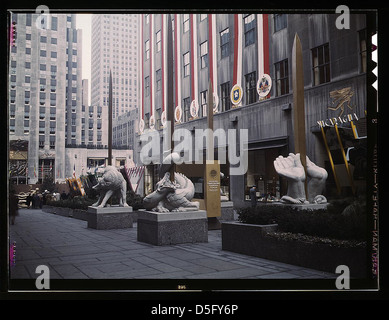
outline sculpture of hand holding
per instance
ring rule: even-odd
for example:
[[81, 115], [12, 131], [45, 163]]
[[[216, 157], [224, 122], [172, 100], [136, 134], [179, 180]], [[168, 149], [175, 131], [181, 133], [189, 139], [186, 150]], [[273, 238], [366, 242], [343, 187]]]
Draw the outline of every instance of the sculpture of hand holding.
[[[277, 157], [274, 163], [275, 171], [281, 176], [285, 177], [288, 181], [288, 190], [287, 195], [283, 196], [281, 200], [288, 203], [307, 203], [305, 191], [305, 182], [306, 176], [301, 161], [299, 152], [296, 154], [290, 153], [286, 159], [282, 156]], [[327, 202], [326, 198], [321, 193], [323, 192], [328, 174], [326, 170], [313, 163], [308, 157], [306, 157], [307, 169], [307, 175], [309, 179], [307, 187], [309, 200], [310, 203], [323, 203]]]
[[328, 174], [325, 169], [318, 166], [311, 161], [307, 155], [306, 159], [307, 167], [307, 174], [309, 178], [308, 185], [308, 199], [310, 203], [322, 203], [327, 202], [326, 198], [322, 194]]
[[274, 162], [274, 166], [277, 173], [281, 176], [285, 177], [288, 181], [288, 190], [287, 195], [283, 196], [280, 200], [291, 203], [306, 203], [305, 186], [305, 176], [304, 167], [302, 166], [299, 153], [297, 154], [290, 153], [286, 159], [282, 156], [277, 157]]

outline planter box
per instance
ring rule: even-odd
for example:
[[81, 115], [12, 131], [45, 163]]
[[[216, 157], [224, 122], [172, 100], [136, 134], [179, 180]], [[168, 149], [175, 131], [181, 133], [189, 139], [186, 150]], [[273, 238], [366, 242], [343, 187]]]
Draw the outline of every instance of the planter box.
[[234, 220], [234, 211], [235, 211], [233, 202], [231, 201], [221, 201], [221, 215], [220, 220], [229, 221]]
[[55, 214], [62, 216], [68, 217], [73, 215], [73, 209], [65, 207], [61, 207], [49, 206], [46, 205], [42, 207], [42, 211]]
[[314, 243], [292, 240], [278, 239], [265, 236], [266, 232], [276, 230], [277, 225], [255, 225], [232, 222], [222, 222], [222, 249], [225, 250], [248, 255], [304, 267], [327, 272], [335, 273], [336, 267], [340, 265], [345, 265], [349, 267], [351, 278], [366, 278], [367, 274], [367, 255], [366, 248], [354, 247], [335, 247], [328, 244]]
[[88, 221], [88, 212], [85, 210], [78, 209], [74, 209], [71, 216], [72, 217], [76, 219], [82, 220], [84, 221]]
[[[65, 207], [58, 207], [46, 205], [42, 207], [42, 211], [67, 217], [71, 217], [77, 219], [85, 221], [89, 221], [87, 220], [90, 219], [90, 213], [88, 213], [88, 211], [80, 209], [73, 209]], [[136, 222], [137, 220], [137, 212], [135, 212], [131, 211], [132, 222]]]
[[81, 220], [87, 221], [88, 219], [88, 214], [86, 210], [77, 209], [73, 209], [65, 207], [58, 207], [45, 205], [44, 207], [43, 205], [42, 211], [67, 217], [72, 217]]

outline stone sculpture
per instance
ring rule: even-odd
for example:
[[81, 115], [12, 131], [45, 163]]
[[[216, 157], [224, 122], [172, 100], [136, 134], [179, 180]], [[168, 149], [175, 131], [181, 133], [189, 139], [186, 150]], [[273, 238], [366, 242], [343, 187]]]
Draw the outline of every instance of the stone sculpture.
[[305, 188], [305, 180], [306, 178], [304, 168], [301, 162], [299, 153], [296, 154], [290, 153], [288, 157], [278, 156], [274, 162], [274, 166], [277, 173], [281, 176], [285, 177], [288, 181], [288, 189], [287, 194], [281, 198], [281, 201], [285, 203], [297, 204], [312, 203], [326, 203], [327, 199], [322, 194], [328, 174], [326, 170], [318, 166], [309, 160], [308, 156], [306, 157], [307, 167], [307, 175], [309, 179], [307, 186], [309, 199], [306, 199]]
[[94, 207], [105, 207], [107, 202], [113, 194], [117, 194], [119, 198], [119, 206], [124, 207], [128, 207], [128, 204], [126, 203], [126, 199], [127, 183], [124, 178], [122, 174], [113, 166], [107, 166], [104, 171], [102, 177], [98, 179], [98, 183], [92, 188], [101, 192], [98, 201], [91, 206]]
[[192, 198], [194, 197], [195, 189], [192, 181], [182, 174], [175, 172], [174, 175], [174, 181], [170, 181], [170, 169], [173, 164], [174, 159], [178, 159], [180, 155], [174, 153], [167, 156], [164, 160], [162, 166], [161, 164], [159, 175], [163, 177], [156, 185], [157, 189], [143, 199], [144, 209], [159, 212], [168, 212], [172, 211], [175, 212], [191, 210], [192, 211], [199, 210], [199, 202], [191, 202]]

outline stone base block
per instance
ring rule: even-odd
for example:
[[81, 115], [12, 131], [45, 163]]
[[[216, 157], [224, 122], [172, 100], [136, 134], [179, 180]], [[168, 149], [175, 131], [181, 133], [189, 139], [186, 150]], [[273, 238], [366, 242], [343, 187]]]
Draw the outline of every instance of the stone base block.
[[229, 221], [234, 220], [234, 205], [232, 201], [221, 201], [221, 215], [220, 220]]
[[208, 220], [208, 230], [220, 230], [221, 228], [221, 224], [218, 217], [209, 217]]
[[138, 211], [137, 230], [137, 241], [144, 242], [155, 245], [169, 245], [185, 243], [208, 242], [208, 221], [206, 211], [202, 210], [196, 211], [160, 213], [149, 211]]
[[100, 208], [90, 206], [87, 213], [88, 217], [88, 228], [98, 229], [100, 230], [113, 229], [132, 228], [133, 226], [132, 207], [123, 207], [115, 206]]

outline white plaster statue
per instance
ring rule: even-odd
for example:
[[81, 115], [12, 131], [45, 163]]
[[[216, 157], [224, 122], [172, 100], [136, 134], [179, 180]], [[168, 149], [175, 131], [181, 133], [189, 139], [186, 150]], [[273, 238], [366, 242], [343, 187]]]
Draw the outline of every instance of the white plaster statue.
[[281, 198], [282, 202], [295, 204], [312, 203], [327, 203], [326, 199], [322, 194], [328, 174], [326, 170], [316, 165], [306, 157], [307, 169], [307, 175], [309, 179], [307, 187], [308, 195], [308, 201], [305, 192], [305, 175], [304, 168], [301, 162], [299, 153], [296, 154], [290, 153], [288, 157], [278, 156], [274, 162], [274, 166], [277, 173], [281, 176], [285, 177], [288, 181], [288, 189], [287, 194]]
[[111, 196], [115, 193], [117, 193], [119, 197], [119, 206], [123, 207], [127, 207], [126, 199], [127, 183], [124, 178], [122, 174], [113, 166], [107, 166], [104, 171], [102, 178], [98, 178], [98, 184], [92, 187], [100, 192], [99, 200], [91, 206], [94, 207], [105, 207], [107, 202]]
[[156, 185], [156, 190], [148, 195], [143, 200], [144, 209], [160, 212], [199, 211], [199, 202], [191, 202], [192, 198], [194, 197], [195, 189], [192, 181], [182, 174], [175, 172], [174, 175], [174, 181], [170, 181], [170, 173], [169, 171], [172, 165], [179, 160], [180, 156], [176, 153], [170, 153], [164, 160], [159, 170], [160, 177], [163, 177]]

